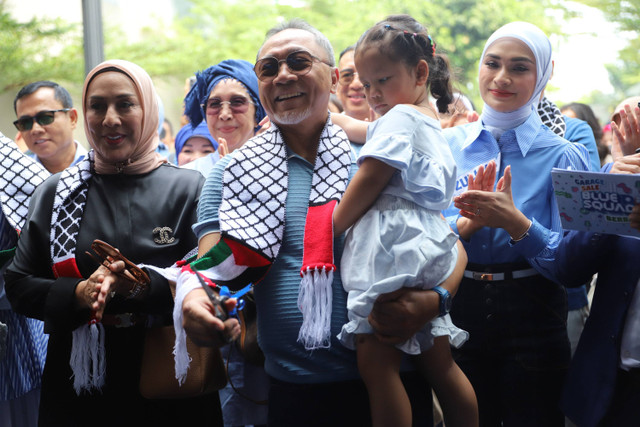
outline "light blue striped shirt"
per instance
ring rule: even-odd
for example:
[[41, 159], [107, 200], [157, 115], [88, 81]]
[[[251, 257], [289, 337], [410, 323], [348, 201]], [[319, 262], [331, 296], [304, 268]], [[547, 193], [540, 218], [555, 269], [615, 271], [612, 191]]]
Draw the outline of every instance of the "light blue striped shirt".
[[[542, 123], [535, 111], [524, 123], [512, 130], [506, 131], [501, 138], [508, 132], [515, 132], [516, 143], [501, 150], [496, 140], [480, 121], [444, 130], [444, 134], [450, 146], [459, 171], [458, 185], [462, 187], [465, 183], [465, 173], [472, 171], [479, 165], [499, 156], [500, 161], [497, 179], [502, 177], [506, 166], [511, 165], [513, 199], [516, 207], [533, 222], [527, 238], [515, 244], [510, 244], [510, 237], [504, 229], [484, 227], [473, 235], [469, 241], [463, 241], [470, 262], [484, 265], [493, 264], [527, 262], [540, 271], [554, 271], [548, 267], [554, 262], [555, 253], [563, 231], [555, 199], [550, 172], [552, 168], [589, 170], [589, 153], [583, 145], [569, 142], [557, 136]], [[453, 229], [457, 232], [456, 222], [459, 217], [458, 210], [451, 205], [444, 213]]]

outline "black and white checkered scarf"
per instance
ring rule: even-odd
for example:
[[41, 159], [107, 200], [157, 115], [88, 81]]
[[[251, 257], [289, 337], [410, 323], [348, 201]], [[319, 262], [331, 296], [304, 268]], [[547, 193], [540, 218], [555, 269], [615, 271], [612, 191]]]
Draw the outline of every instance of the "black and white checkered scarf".
[[566, 130], [566, 124], [563, 116], [559, 108], [545, 97], [543, 97], [539, 103], [537, 111], [543, 123], [548, 127], [556, 134], [563, 138]]

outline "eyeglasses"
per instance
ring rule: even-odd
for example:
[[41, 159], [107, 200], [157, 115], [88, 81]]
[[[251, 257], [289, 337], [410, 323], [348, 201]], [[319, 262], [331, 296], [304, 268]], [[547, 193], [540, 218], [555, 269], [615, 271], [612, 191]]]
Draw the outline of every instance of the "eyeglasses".
[[279, 60], [272, 56], [265, 57], [257, 61], [254, 67], [254, 70], [259, 80], [268, 82], [274, 79], [279, 73], [281, 63], [285, 62], [290, 72], [298, 76], [302, 76], [308, 74], [310, 71], [314, 62], [321, 62], [330, 66], [332, 65], [326, 62], [306, 51], [301, 50], [292, 52], [284, 59]]
[[339, 76], [339, 83], [344, 86], [346, 86], [352, 83], [355, 77], [355, 75], [358, 75], [358, 72], [353, 71], [350, 69], [345, 69], [344, 71], [340, 71]]
[[34, 116], [24, 116], [13, 122], [14, 125], [20, 132], [32, 130], [34, 119], [39, 125], [44, 126], [49, 125], [53, 123], [55, 119], [55, 113], [60, 112], [67, 112], [71, 110], [70, 108], [63, 108], [65, 109], [52, 110], [48, 110], [42, 111], [38, 113]]
[[212, 98], [208, 100], [205, 104], [201, 104], [201, 106], [205, 112], [205, 114], [216, 115], [220, 113], [222, 109], [224, 104], [229, 105], [232, 112], [239, 114], [244, 113], [248, 111], [249, 105], [254, 104], [250, 99], [243, 97], [236, 97], [228, 101], [223, 101], [218, 98]]

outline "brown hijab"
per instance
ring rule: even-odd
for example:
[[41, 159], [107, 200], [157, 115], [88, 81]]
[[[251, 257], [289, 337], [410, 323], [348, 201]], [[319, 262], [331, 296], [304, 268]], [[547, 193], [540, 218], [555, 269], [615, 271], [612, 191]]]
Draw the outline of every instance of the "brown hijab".
[[[95, 171], [100, 174], [114, 174], [120, 172], [126, 174], [143, 174], [151, 171], [167, 161], [156, 150], [159, 143], [158, 129], [159, 125], [159, 108], [157, 95], [151, 78], [145, 70], [133, 63], [122, 60], [108, 60], [95, 67], [86, 77], [82, 94], [82, 103], [85, 132], [89, 143], [94, 152]], [[88, 87], [95, 76], [102, 72], [113, 71], [121, 72], [129, 77], [134, 82], [143, 113], [143, 119], [140, 125], [142, 129], [140, 138], [130, 158], [122, 164], [109, 163], [102, 155], [94, 141], [88, 125], [86, 111], [86, 99]]]

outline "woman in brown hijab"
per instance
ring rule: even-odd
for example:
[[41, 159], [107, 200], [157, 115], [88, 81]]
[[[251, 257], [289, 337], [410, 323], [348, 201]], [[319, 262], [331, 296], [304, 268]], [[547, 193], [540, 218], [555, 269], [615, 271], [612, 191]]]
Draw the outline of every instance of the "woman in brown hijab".
[[146, 327], [170, 324], [173, 302], [169, 282], [154, 271], [147, 270], [151, 282], [145, 287], [139, 287], [115, 274], [125, 266], [120, 262], [109, 268], [99, 266], [86, 252], [96, 238], [118, 247], [133, 263], [168, 267], [198, 245], [190, 226], [196, 222], [196, 208], [204, 179], [198, 172], [178, 168], [167, 163], [155, 152], [158, 142], [158, 103], [151, 78], [143, 69], [127, 61], [114, 60], [101, 63], [88, 74], [83, 89], [83, 107], [85, 131], [92, 149], [86, 160], [50, 178], [39, 187], [33, 197], [27, 222], [22, 232], [15, 257], [6, 275], [6, 291], [16, 312], [45, 321], [45, 332], [50, 334], [48, 354], [44, 372], [40, 408], [40, 425], [70, 426], [125, 425], [222, 425], [217, 393], [187, 399], [163, 400], [144, 399], [139, 392], [140, 369]]

